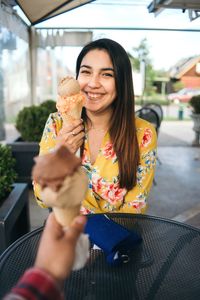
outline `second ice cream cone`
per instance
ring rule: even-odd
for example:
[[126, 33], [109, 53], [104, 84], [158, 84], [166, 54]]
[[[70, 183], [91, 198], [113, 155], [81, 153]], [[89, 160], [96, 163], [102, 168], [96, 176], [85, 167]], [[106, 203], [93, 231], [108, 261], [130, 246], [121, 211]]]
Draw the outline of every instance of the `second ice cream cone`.
[[41, 185], [41, 197], [43, 201], [48, 207], [52, 207], [55, 212], [56, 217], [58, 222], [63, 226], [68, 226], [71, 222], [74, 217], [80, 213], [80, 207], [85, 195], [87, 188], [88, 183], [88, 179], [85, 170], [81, 166], [81, 160], [77, 158], [64, 146], [61, 146], [53, 152], [36, 158], [36, 165], [35, 165], [32, 173], [33, 175], [33, 179]]

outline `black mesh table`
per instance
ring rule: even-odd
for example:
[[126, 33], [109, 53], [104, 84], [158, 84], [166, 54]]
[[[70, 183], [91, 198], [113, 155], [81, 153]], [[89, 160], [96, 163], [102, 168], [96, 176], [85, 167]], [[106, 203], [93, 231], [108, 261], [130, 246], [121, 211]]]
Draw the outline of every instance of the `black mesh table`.
[[[72, 272], [71, 276], [65, 281], [65, 296], [67, 300], [121, 300], [134, 299], [149, 300], [153, 299], [162, 300], [190, 300], [196, 300], [200, 299], [200, 230], [180, 223], [169, 220], [151, 216], [127, 214], [108, 214], [108, 216], [125, 227], [136, 231], [142, 235], [143, 242], [132, 251], [129, 262], [118, 266], [111, 266], [106, 263], [104, 255], [101, 250], [91, 249], [91, 253], [90, 260], [84, 268], [78, 271]], [[42, 227], [27, 234], [11, 245], [3, 254], [0, 258], [0, 299], [16, 282], [25, 269], [33, 265], [42, 229]]]

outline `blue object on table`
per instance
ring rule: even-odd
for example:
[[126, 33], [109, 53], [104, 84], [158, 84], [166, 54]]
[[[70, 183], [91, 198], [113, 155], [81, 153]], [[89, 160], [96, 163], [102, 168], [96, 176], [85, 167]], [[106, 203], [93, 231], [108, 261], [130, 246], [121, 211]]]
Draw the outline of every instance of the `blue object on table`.
[[103, 214], [96, 214], [89, 217], [85, 229], [85, 233], [89, 234], [90, 241], [102, 249], [105, 253], [107, 262], [111, 264], [118, 264], [122, 262], [127, 262], [129, 259], [129, 253], [135, 246], [139, 244], [142, 240], [141, 236], [137, 233], [133, 231], [130, 231], [119, 224], [108, 218], [108, 216]]

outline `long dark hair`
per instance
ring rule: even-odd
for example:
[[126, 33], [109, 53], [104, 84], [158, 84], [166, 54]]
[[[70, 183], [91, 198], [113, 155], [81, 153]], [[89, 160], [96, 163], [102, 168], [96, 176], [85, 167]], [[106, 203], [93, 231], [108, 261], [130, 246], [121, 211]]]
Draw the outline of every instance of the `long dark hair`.
[[[116, 154], [118, 159], [119, 169], [119, 177], [120, 187], [130, 190], [136, 185], [136, 175], [139, 162], [139, 150], [135, 122], [135, 106], [132, 75], [132, 70], [129, 58], [124, 48], [118, 43], [110, 39], [103, 38], [92, 42], [86, 45], [79, 54], [76, 65], [76, 77], [78, 77], [81, 63], [85, 55], [90, 51], [95, 49], [104, 50], [108, 53], [112, 62], [114, 69], [117, 96], [112, 105], [113, 107], [113, 113], [110, 122], [109, 133]], [[85, 109], [83, 109], [82, 117], [84, 121], [87, 121], [87, 117]]]

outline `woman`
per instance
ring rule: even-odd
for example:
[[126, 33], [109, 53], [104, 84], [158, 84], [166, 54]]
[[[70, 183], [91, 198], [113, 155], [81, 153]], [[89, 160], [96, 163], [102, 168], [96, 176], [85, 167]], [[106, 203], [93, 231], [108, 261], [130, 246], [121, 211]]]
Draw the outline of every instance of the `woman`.
[[[76, 68], [76, 75], [82, 91], [86, 97], [86, 101], [82, 114], [82, 120], [77, 120], [68, 127], [62, 128], [62, 119], [58, 112], [51, 114], [46, 124], [40, 147], [40, 153], [42, 154], [52, 150], [60, 142], [64, 143], [75, 153], [81, 145], [82, 164], [88, 174], [89, 182], [88, 190], [82, 205], [82, 213], [116, 212], [145, 213], [147, 205], [146, 200], [150, 190], [153, 180], [156, 161], [156, 145], [157, 141], [155, 129], [150, 123], [139, 118], [135, 118], [134, 101], [134, 97], [131, 65], [127, 54], [123, 47], [115, 41], [108, 39], [100, 39], [90, 43], [83, 48], [78, 57]], [[37, 186], [34, 191], [38, 196]], [[42, 201], [38, 199], [40, 204], [42, 205]]]

